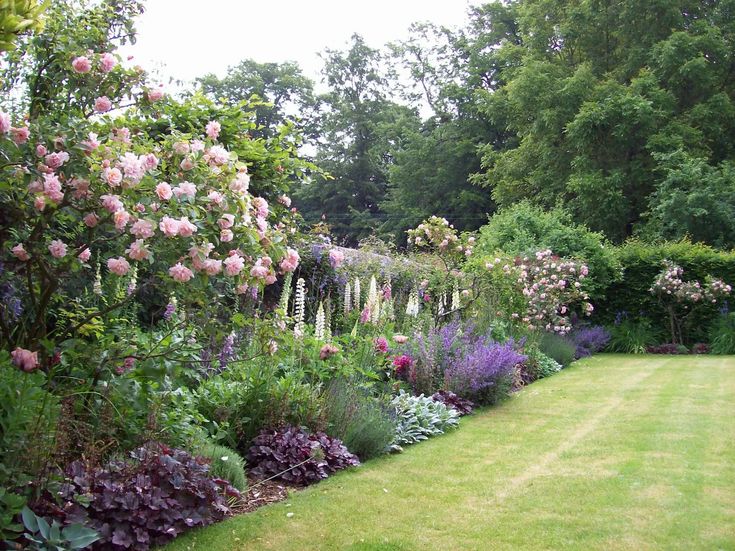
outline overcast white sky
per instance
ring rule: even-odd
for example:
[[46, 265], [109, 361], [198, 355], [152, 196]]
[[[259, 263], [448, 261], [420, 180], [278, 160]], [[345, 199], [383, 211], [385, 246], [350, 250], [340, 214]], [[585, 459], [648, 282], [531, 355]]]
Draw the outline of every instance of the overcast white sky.
[[319, 82], [321, 62], [316, 54], [326, 48], [343, 49], [352, 34], [356, 32], [362, 35], [370, 46], [375, 48], [406, 36], [409, 25], [416, 21], [428, 21], [451, 27], [465, 24], [468, 5], [479, 4], [478, 0], [258, 0], [146, 0], [146, 13], [137, 21], [138, 44], [120, 51], [126, 55], [134, 55], [136, 63], [151, 71], [158, 69], [162, 76], [187, 81], [210, 72], [223, 76], [228, 68], [246, 57], [261, 62], [297, 61], [306, 75]]

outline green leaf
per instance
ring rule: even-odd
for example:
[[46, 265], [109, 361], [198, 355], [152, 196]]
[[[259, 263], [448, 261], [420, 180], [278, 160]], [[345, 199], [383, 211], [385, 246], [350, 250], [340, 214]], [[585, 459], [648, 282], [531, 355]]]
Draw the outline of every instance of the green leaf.
[[73, 524], [64, 529], [62, 533], [65, 540], [68, 540], [69, 544], [72, 549], [81, 549], [100, 539], [99, 534], [94, 530], [79, 524]]
[[27, 529], [32, 532], [36, 533], [39, 529], [36, 514], [25, 505], [21, 512], [21, 516], [24, 524]]

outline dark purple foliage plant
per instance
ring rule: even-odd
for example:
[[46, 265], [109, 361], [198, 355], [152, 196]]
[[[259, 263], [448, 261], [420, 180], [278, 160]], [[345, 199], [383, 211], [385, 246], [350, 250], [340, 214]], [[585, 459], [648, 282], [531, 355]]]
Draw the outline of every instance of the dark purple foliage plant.
[[468, 415], [472, 413], [475, 404], [472, 401], [465, 399], [450, 391], [444, 390], [440, 390], [432, 395], [431, 398], [435, 401], [443, 403], [447, 406], [455, 409], [460, 416]]
[[264, 430], [254, 439], [247, 455], [250, 473], [256, 476], [265, 477], [275, 476], [289, 483], [300, 485], [306, 485], [317, 482], [342, 469], [360, 464], [359, 459], [347, 449], [339, 439], [332, 438], [322, 432], [311, 434], [298, 427], [289, 426], [281, 429]]
[[586, 357], [603, 350], [610, 340], [611, 336], [608, 330], [602, 326], [586, 326], [575, 329], [568, 337], [575, 346], [575, 359]]
[[90, 468], [80, 461], [72, 462], [66, 472], [66, 481], [58, 492], [63, 502], [61, 507], [51, 507], [50, 511], [62, 524], [81, 523], [97, 531], [101, 537], [89, 549], [110, 550], [145, 550], [165, 543], [185, 531], [195, 527], [205, 526], [221, 520], [231, 512], [227, 504], [228, 497], [239, 497], [239, 492], [226, 481], [210, 477], [207, 460], [194, 457], [182, 450], [169, 448], [158, 443], [150, 443], [131, 452], [131, 460], [115, 460], [102, 467]]

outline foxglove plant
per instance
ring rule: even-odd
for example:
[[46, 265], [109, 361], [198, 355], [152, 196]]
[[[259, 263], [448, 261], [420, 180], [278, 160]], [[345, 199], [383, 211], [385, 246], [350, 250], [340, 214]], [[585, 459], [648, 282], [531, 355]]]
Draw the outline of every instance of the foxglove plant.
[[296, 291], [294, 303], [294, 308], [295, 312], [294, 317], [295, 321], [294, 334], [297, 339], [303, 337], [304, 333], [305, 307], [306, 295], [305, 280], [302, 278], [298, 278], [296, 286]]
[[315, 325], [315, 337], [317, 340], [324, 341], [326, 338], [326, 331], [325, 326], [326, 326], [324, 306], [322, 301], [321, 303], [320, 301], [316, 316]]

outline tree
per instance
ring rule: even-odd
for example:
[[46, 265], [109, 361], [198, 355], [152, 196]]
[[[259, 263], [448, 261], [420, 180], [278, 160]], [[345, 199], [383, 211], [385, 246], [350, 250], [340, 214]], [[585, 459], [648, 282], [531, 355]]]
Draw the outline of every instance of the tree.
[[489, 144], [483, 150], [484, 170], [474, 181], [492, 189], [494, 199], [504, 206], [526, 198], [548, 208], [562, 203], [578, 220], [619, 242], [647, 223], [644, 217], [667, 172], [663, 159], [679, 149], [713, 166], [734, 157], [732, 136], [735, 132], [734, 74], [735, 28], [732, 17], [735, 1], [712, 2], [684, 0], [564, 0], [519, 0], [510, 4], [516, 11], [521, 42], [505, 42], [496, 54], [500, 58], [521, 60], [505, 72], [509, 80], [494, 93], [485, 95], [482, 110], [496, 125], [506, 125], [517, 137], [501, 145]]
[[251, 59], [245, 59], [235, 66], [229, 68], [225, 77], [220, 79], [214, 74], [205, 75], [197, 81], [203, 92], [214, 100], [223, 100], [232, 105], [255, 97], [267, 103], [255, 106], [256, 136], [269, 137], [275, 134], [277, 127], [285, 123], [287, 119], [294, 118], [301, 120], [300, 126], [308, 128], [308, 116], [315, 106], [315, 99], [313, 93], [314, 82], [303, 75], [299, 66], [296, 62], [273, 63], [259, 63]]

